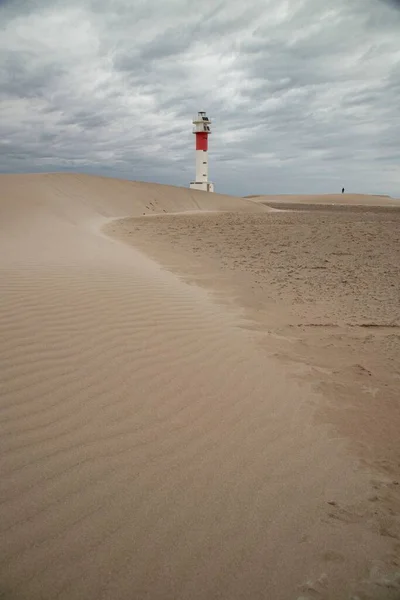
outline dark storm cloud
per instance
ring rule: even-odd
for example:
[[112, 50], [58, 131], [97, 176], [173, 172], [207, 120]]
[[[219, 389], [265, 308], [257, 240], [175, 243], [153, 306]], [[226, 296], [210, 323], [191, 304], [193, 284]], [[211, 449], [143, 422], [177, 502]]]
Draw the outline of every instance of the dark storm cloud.
[[47, 0], [0, 2], [0, 171], [80, 170], [185, 185], [192, 179], [194, 170], [191, 118], [197, 110], [206, 109], [214, 120], [209, 153], [212, 175], [218, 190], [232, 193], [334, 191], [344, 185], [348, 190], [400, 194], [400, 177], [395, 168], [399, 161], [400, 115], [397, 104], [400, 93], [399, 3], [389, 0], [303, 0], [256, 0], [247, 6], [237, 0], [204, 0], [201, 11], [195, 9], [191, 0], [152, 0], [76, 1]]
[[383, 0], [385, 1], [389, 4], [390, 4], [395, 7], [399, 9], [400, 11], [400, 0]]

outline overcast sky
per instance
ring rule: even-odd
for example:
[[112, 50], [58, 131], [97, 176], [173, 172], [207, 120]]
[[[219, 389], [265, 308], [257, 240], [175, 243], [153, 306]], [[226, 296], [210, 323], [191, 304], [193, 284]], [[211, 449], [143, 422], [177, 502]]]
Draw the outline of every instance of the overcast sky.
[[206, 110], [214, 121], [209, 150], [210, 176], [218, 191], [240, 195], [255, 193], [338, 192], [343, 185], [349, 192], [385, 193], [400, 197], [400, 0], [141, 0], [0, 0], [0, 172], [22, 172], [72, 170], [186, 186], [194, 177], [194, 143], [191, 121], [197, 110]]

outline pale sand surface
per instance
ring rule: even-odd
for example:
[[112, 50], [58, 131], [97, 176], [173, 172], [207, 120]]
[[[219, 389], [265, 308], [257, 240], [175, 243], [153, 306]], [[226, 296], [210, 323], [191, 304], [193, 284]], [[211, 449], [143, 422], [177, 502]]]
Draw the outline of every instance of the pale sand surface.
[[[271, 355], [291, 364], [303, 376], [310, 376], [314, 384], [331, 395], [333, 409], [339, 409], [338, 396], [344, 396], [347, 416], [341, 425], [354, 431], [352, 437], [360, 437], [358, 449], [373, 450], [373, 457], [388, 455], [400, 464], [400, 448], [397, 433], [400, 422], [392, 417], [399, 416], [400, 360], [400, 209], [381, 207], [376, 211], [369, 207], [363, 211], [355, 210], [305, 210], [301, 212], [285, 211], [263, 214], [244, 214], [232, 213], [183, 216], [116, 221], [107, 228], [113, 234], [134, 244], [183, 274], [186, 279], [216, 291], [219, 299], [231, 303], [233, 299], [244, 309], [249, 328], [267, 334], [260, 336], [260, 342]], [[365, 393], [372, 395], [365, 406]]]
[[333, 205], [338, 204], [350, 206], [360, 205], [361, 206], [395, 206], [400, 207], [400, 200], [386, 195], [376, 195], [354, 194], [344, 193], [346, 194], [330, 194], [308, 195], [251, 195], [246, 197], [258, 203], [264, 203], [273, 205], [286, 204], [328, 204]]
[[[398, 455], [387, 447], [384, 465], [356, 447], [343, 427], [343, 406], [330, 412], [326, 394], [311, 371], [301, 376], [278, 330], [289, 326], [289, 309], [278, 298], [274, 328], [255, 315], [265, 293], [259, 287], [255, 304], [248, 302], [254, 272], [242, 262], [247, 255], [245, 244], [258, 246], [254, 229], [281, 215], [244, 200], [169, 187], [84, 176], [56, 175], [0, 176], [0, 237], [2, 295], [0, 300], [1, 420], [1, 478], [0, 597], [11, 600], [140, 599], [220, 599], [363, 598], [399, 598], [399, 534], [396, 510]], [[217, 209], [236, 213], [168, 216], [109, 222], [122, 216]], [[394, 406], [379, 393], [363, 392], [366, 404], [383, 399], [382, 413], [398, 417]], [[224, 278], [217, 260], [218, 251], [226, 259]], [[398, 334], [390, 308], [378, 318], [392, 318], [393, 334]], [[387, 323], [375, 334], [387, 338]], [[371, 439], [380, 434], [378, 423], [370, 432]], [[244, 266], [236, 279], [235, 260]], [[297, 291], [289, 286], [287, 304]], [[151, 257], [122, 242], [128, 240]], [[218, 286], [210, 283], [221, 272]]]

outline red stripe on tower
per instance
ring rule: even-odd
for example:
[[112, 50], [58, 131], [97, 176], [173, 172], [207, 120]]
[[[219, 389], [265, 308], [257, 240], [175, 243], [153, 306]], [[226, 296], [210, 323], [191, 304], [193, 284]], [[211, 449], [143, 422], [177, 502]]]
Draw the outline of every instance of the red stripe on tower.
[[200, 132], [201, 133], [196, 133], [196, 150], [208, 151], [208, 133]]

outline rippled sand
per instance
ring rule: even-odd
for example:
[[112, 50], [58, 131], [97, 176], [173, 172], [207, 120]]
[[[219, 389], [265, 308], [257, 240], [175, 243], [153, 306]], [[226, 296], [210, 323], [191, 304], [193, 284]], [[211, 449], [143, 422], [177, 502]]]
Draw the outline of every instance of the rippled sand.
[[[269, 208], [251, 201], [169, 187], [84, 176], [56, 175], [0, 176], [1, 261], [2, 295], [0, 303], [1, 415], [1, 529], [0, 592], [7, 600], [148, 599], [337, 598], [363, 592], [368, 597], [396, 598], [396, 516], [387, 514], [385, 500], [396, 486], [392, 476], [370, 465], [360, 465], [358, 455], [334, 423], [318, 417], [324, 393], [307, 380], [301, 380], [283, 358], [258, 342], [262, 325], [251, 327], [239, 304], [218, 297], [209, 286], [189, 285], [181, 268], [162, 268], [164, 245], [153, 246], [158, 259], [140, 243], [128, 245], [119, 230], [121, 217], [173, 212], [222, 210], [265, 219]], [[171, 225], [164, 231], [169, 249], [174, 243]], [[212, 272], [205, 257], [202, 271], [206, 280]], [[229, 245], [219, 234], [215, 242], [230, 252]]]

